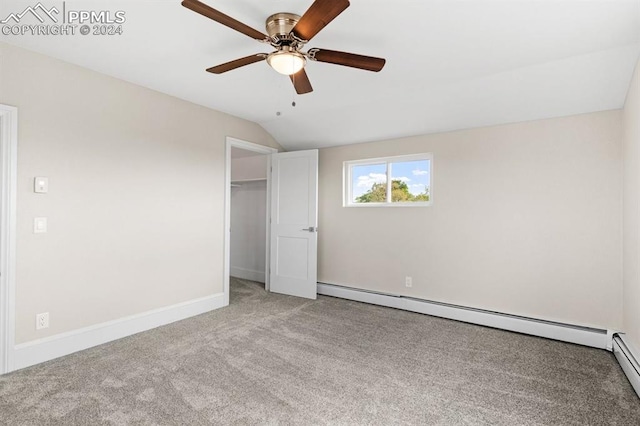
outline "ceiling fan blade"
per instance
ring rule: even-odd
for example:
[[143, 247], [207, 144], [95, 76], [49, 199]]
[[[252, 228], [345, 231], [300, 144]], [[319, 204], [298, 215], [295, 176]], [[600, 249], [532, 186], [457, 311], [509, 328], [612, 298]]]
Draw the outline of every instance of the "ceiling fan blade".
[[309, 52], [316, 61], [329, 63], [367, 70], [377, 72], [383, 68], [386, 62], [385, 59], [337, 51], [321, 49], [310, 49]]
[[289, 76], [296, 90], [297, 94], [304, 94], [309, 93], [313, 91], [311, 84], [304, 68], [303, 68], [295, 74]]
[[309, 41], [328, 24], [347, 8], [350, 4], [348, 0], [316, 0], [304, 14], [300, 19], [291, 32], [299, 39]]
[[228, 16], [197, 0], [184, 0], [181, 4], [185, 7], [193, 11], [211, 19], [219, 23], [244, 34], [250, 37], [260, 41], [268, 39], [268, 36]]
[[205, 71], [216, 74], [221, 74], [235, 69], [240, 67], [264, 60], [268, 54], [256, 54], [252, 55], [238, 59], [222, 64], [209, 68]]

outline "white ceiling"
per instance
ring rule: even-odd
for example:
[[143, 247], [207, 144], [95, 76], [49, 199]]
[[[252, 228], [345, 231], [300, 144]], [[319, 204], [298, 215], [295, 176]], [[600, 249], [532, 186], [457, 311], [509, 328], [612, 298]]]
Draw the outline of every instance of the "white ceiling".
[[[288, 78], [276, 73], [265, 63], [256, 63], [219, 76], [204, 72], [205, 68], [254, 53], [267, 52], [269, 47], [182, 7], [179, 0], [92, 1], [66, 0], [66, 9], [125, 10], [127, 19], [122, 36], [0, 36], [0, 40], [20, 46], [259, 123], [287, 149], [321, 147], [590, 112], [622, 107], [632, 72], [640, 51], [640, 0], [579, 1], [469, 0], [351, 0], [351, 6], [314, 38], [306, 47], [319, 47], [387, 58], [387, 65], [379, 74], [312, 61], [306, 68], [315, 92], [300, 96], [296, 95]], [[209, 5], [263, 32], [266, 16], [281, 11], [303, 14], [313, 0], [204, 0]], [[0, 3], [0, 17], [20, 11], [32, 2], [4, 0]], [[62, 2], [41, 0], [46, 7]]]

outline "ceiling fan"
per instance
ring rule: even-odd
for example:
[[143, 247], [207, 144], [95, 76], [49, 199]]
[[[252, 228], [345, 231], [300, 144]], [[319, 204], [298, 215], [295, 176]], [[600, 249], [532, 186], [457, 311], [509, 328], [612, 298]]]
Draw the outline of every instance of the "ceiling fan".
[[314, 91], [304, 68], [308, 60], [340, 65], [377, 72], [385, 66], [385, 59], [317, 48], [302, 51], [303, 47], [328, 24], [347, 8], [350, 4], [348, 0], [316, 0], [302, 16], [290, 13], [275, 13], [266, 19], [266, 28], [268, 35], [254, 29], [197, 0], [183, 0], [183, 6], [232, 29], [240, 32], [260, 42], [269, 44], [277, 50], [270, 53], [258, 53], [209, 68], [206, 71], [216, 74], [221, 74], [243, 66], [265, 60], [277, 72], [289, 76], [298, 94], [304, 94]]

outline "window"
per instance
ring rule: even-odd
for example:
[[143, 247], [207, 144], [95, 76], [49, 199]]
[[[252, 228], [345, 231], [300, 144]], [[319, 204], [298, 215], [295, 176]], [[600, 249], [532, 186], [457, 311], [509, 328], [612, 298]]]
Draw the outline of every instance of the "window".
[[418, 154], [412, 155], [352, 161], [344, 162], [344, 206], [424, 206], [432, 204], [432, 154]]

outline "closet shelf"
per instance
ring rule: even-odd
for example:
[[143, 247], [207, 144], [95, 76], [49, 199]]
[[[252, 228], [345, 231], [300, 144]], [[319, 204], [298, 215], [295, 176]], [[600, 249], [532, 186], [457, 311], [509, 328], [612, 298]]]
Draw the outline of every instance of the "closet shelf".
[[254, 179], [247, 179], [233, 180], [232, 179], [231, 184], [237, 184], [248, 183], [253, 182], [266, 181], [266, 178], [258, 178]]

